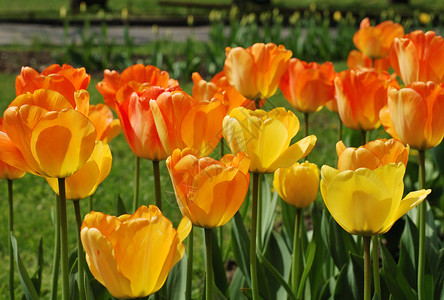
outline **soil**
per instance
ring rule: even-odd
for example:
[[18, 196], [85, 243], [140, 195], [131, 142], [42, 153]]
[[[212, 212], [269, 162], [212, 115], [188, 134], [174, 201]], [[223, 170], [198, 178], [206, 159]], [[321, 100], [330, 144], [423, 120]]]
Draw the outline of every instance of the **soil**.
[[39, 71], [52, 64], [56, 62], [54, 58], [49, 51], [22, 51], [4, 50], [0, 50], [0, 72], [2, 73], [19, 74], [22, 66], [30, 66]]

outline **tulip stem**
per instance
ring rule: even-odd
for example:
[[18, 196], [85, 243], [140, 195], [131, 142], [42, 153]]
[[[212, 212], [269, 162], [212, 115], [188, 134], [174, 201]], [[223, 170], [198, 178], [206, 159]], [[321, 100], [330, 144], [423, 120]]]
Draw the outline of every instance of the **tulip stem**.
[[213, 276], [212, 255], [212, 229], [210, 228], [206, 228], [204, 230], [205, 234], [205, 238], [206, 260], [206, 300], [212, 300], [213, 288]]
[[[424, 279], [425, 267], [425, 236], [426, 214], [426, 201], [419, 204], [419, 208], [418, 212], [419, 216], [419, 247], [418, 270], [418, 300], [425, 300], [425, 283]], [[419, 189], [425, 189], [425, 150], [419, 150]]]
[[60, 205], [59, 196], [56, 195], [56, 213], [55, 222], [56, 222], [55, 226], [54, 249], [54, 254], [52, 270], [52, 280], [51, 295], [50, 299], [55, 300], [57, 300], [58, 282], [59, 275], [60, 259], [60, 226], [61, 228], [60, 221], [60, 214], [61, 214], [60, 210]]
[[14, 257], [12, 245], [11, 240], [11, 233], [12, 233], [14, 229], [13, 200], [13, 182], [11, 179], [7, 179], [8, 190], [9, 214], [9, 232], [8, 236], [9, 242], [9, 281], [10, 299], [13, 300], [15, 299], [14, 288]]
[[338, 127], [338, 141], [341, 141], [342, 139], [343, 124], [341, 119], [338, 113], [339, 126]]
[[379, 265], [379, 239], [377, 235], [376, 235], [372, 237], [372, 254], [373, 274], [375, 293], [375, 295], [374, 295], [376, 299], [381, 299], [381, 288], [380, 284]]
[[305, 125], [304, 132], [306, 138], [308, 136], [309, 128], [309, 113], [304, 113], [304, 123]]
[[367, 131], [363, 130], [361, 130], [361, 145], [365, 145], [367, 140]]
[[364, 254], [364, 300], [370, 300], [371, 292], [371, 281], [370, 250], [370, 245], [371, 237], [369, 236], [364, 236], [363, 238]]
[[153, 160], [153, 167], [155, 186], [155, 192], [156, 206], [160, 209], [158, 210], [162, 210], [161, 190], [160, 173], [159, 165], [159, 161], [157, 160]]
[[301, 272], [300, 274], [301, 267], [300, 262], [301, 262], [300, 258], [301, 252], [300, 253], [301, 247], [300, 234], [302, 222], [302, 209], [298, 208], [296, 210], [295, 229], [294, 229], [293, 252], [292, 259], [291, 280], [291, 284], [294, 295], [298, 295], [298, 291], [299, 287]]
[[251, 221], [250, 242], [250, 268], [253, 300], [259, 300], [258, 284], [257, 279], [257, 271], [256, 248], [256, 242], [257, 220], [258, 193], [259, 181], [259, 173], [253, 173], [253, 182], [252, 205], [252, 217]]
[[222, 138], [220, 141], [220, 157], [222, 158], [224, 155], [224, 143]]
[[192, 279], [193, 263], [193, 225], [187, 239], [187, 271], [186, 286], [186, 290], [185, 297], [186, 295], [186, 300], [191, 300]]
[[65, 178], [58, 178], [60, 210], [60, 218], [61, 240], [61, 258], [62, 280], [62, 290], [63, 300], [69, 300], [69, 276], [68, 253], [67, 228], [67, 216], [66, 203], [65, 182]]
[[81, 235], [80, 237], [81, 231], [82, 221], [80, 209], [80, 201], [78, 200], [74, 200], [76, 201], [73, 201], [76, 219], [77, 227], [77, 234], [78, 268], [78, 283], [79, 293], [80, 299], [85, 300], [84, 274], [84, 258], [83, 247], [81, 241]]
[[135, 164], [134, 183], [134, 190], [133, 207], [133, 211], [134, 213], [137, 209], [139, 205], [139, 192], [140, 172], [140, 156], [139, 158], [136, 154], [135, 159]]

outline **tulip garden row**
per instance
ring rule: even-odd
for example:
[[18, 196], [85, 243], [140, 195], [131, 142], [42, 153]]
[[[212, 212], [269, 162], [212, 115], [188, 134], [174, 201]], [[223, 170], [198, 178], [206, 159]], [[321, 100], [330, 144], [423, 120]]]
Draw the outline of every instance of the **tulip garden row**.
[[[444, 73], [440, 59], [444, 54], [444, 39], [434, 32], [416, 31], [406, 34], [402, 25], [389, 21], [371, 27], [369, 19], [364, 19], [352, 39], [358, 50], [351, 51], [347, 60], [348, 69], [337, 74], [332, 63], [308, 63], [292, 57], [293, 53], [282, 45], [256, 43], [247, 48], [227, 48], [223, 70], [208, 82], [194, 72], [192, 93], [187, 94], [168, 72], [149, 65], [136, 64], [121, 72], [105, 70], [103, 78], [96, 86], [105, 103], [91, 105], [87, 88], [91, 79], [84, 68], [52, 65], [39, 72], [30, 67], [23, 67], [15, 82], [16, 95], [3, 114], [0, 135], [1, 176], [8, 182], [9, 234], [1, 246], [9, 245], [8, 297], [14, 299], [19, 289], [27, 299], [108, 299], [115, 298], [190, 299], [194, 298], [217, 299], [441, 299], [444, 295], [444, 253], [439, 221], [428, 200], [435, 199], [429, 185], [436, 168], [428, 157], [431, 149], [440, 145], [444, 135]], [[20, 210], [20, 203], [14, 203], [14, 197], [33, 201], [12, 188], [26, 173], [44, 177], [57, 196], [54, 203], [54, 241], [50, 276], [43, 271], [42, 254], [39, 250], [38, 264], [41, 268], [33, 275], [20, 254], [21, 245], [38, 238], [39, 229], [25, 238], [15, 234], [14, 222], [30, 222], [49, 212], [36, 209], [29, 220], [14, 220], [14, 208]], [[92, 196], [113, 169], [110, 165], [121, 156], [114, 152], [113, 143], [121, 131], [135, 159], [134, 177], [124, 183], [126, 169], [117, 185], [133, 185], [134, 191], [131, 204], [124, 200], [128, 195], [117, 196], [118, 215], [103, 212], [100, 197]], [[310, 161], [318, 149], [326, 148], [325, 136], [311, 134], [320, 122], [316, 117], [324, 106], [338, 115], [336, 154], [328, 153], [333, 164], [318, 166]], [[265, 110], [279, 89], [293, 109], [278, 107]], [[351, 145], [342, 132], [356, 132], [360, 138], [356, 145]], [[195, 274], [198, 260], [205, 266], [204, 280]], [[178, 206], [172, 208], [165, 191], [173, 191]], [[153, 165], [147, 181], [142, 167], [147, 160]], [[392, 138], [379, 139], [381, 125]], [[142, 197], [148, 189], [154, 190], [152, 200]], [[203, 234], [202, 242], [195, 245], [193, 235]], [[166, 169], [171, 180], [167, 182], [161, 171]], [[173, 217], [167, 218], [165, 211], [174, 209]], [[67, 208], [72, 202], [74, 210], [71, 217]], [[15, 277], [20, 278], [20, 287], [15, 286]], [[302, 125], [293, 110], [300, 112]], [[235, 270], [228, 278], [226, 269]], [[295, 139], [300, 127], [304, 132]], [[40, 180], [34, 189], [42, 189]], [[44, 275], [50, 279], [42, 285]]]

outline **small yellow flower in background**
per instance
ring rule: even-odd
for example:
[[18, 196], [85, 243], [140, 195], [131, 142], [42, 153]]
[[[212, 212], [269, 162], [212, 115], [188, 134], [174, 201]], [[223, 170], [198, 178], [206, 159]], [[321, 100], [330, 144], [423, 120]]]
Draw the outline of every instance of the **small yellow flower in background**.
[[134, 298], [147, 296], [159, 290], [163, 285], [170, 271], [183, 256], [185, 251], [185, 247], [182, 242], [188, 235], [191, 229], [191, 222], [185, 216], [180, 223], [176, 231], [169, 220], [163, 216], [157, 207], [152, 205], [148, 207], [142, 206], [132, 215], [124, 215], [116, 217], [93, 211], [85, 216], [81, 230], [81, 240], [86, 253], [86, 260], [92, 274], [99, 282], [107, 288], [111, 295], [117, 298]]
[[342, 19], [342, 15], [340, 11], [335, 11], [333, 15], [333, 19], [337, 22], [338, 22]]
[[279, 168], [284, 168], [292, 166], [296, 162], [310, 153], [316, 142], [316, 136], [312, 135], [305, 138], [290, 146], [291, 139], [297, 134], [299, 127], [299, 119], [290, 111], [288, 111], [281, 107], [276, 108], [268, 112], [261, 110], [252, 111], [242, 107], [232, 109], [229, 115], [224, 118], [223, 125], [223, 135], [229, 146], [233, 154], [240, 152], [245, 152], [251, 160], [249, 172], [257, 173], [270, 173]]
[[419, 20], [422, 25], [426, 25], [431, 21], [431, 17], [430, 14], [426, 13], [420, 13], [418, 17]]
[[354, 171], [350, 170], [342, 171], [324, 165], [321, 170], [321, 192], [326, 206], [332, 216], [343, 229], [350, 233], [365, 236], [377, 235], [386, 233], [396, 221], [411, 209], [423, 201], [432, 190], [422, 190], [411, 192], [403, 200], [402, 198], [404, 187], [403, 179], [405, 171], [405, 167], [403, 163], [389, 164], [373, 170], [365, 168], [360, 168]]
[[286, 202], [298, 208], [304, 208], [311, 204], [315, 199], [319, 189], [319, 170], [317, 165], [306, 161], [302, 163], [297, 163], [290, 167], [277, 169], [274, 175], [273, 185], [282, 199]]

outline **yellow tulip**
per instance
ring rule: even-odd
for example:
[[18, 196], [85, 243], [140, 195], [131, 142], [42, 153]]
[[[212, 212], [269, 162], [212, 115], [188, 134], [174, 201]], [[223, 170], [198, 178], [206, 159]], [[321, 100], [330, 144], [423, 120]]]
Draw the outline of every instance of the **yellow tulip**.
[[[109, 145], [101, 141], [97, 141], [92, 155], [82, 168], [71, 176], [65, 179], [66, 195], [66, 199], [77, 200], [89, 197], [94, 193], [98, 186], [108, 175], [111, 169], [112, 157]], [[58, 179], [54, 178], [45, 178], [55, 193], [59, 194]]]
[[422, 202], [431, 191], [429, 190], [422, 190], [411, 192], [403, 200], [402, 198], [404, 187], [403, 179], [405, 171], [405, 167], [403, 163], [389, 164], [373, 170], [362, 168], [352, 171], [353, 170], [340, 171], [325, 165], [321, 168], [321, 193], [327, 208], [333, 217], [340, 226], [349, 233], [364, 236], [369, 236], [383, 234], [387, 232], [395, 222], [412, 208]]
[[298, 208], [304, 208], [311, 204], [315, 200], [319, 187], [319, 170], [317, 165], [306, 161], [302, 163], [297, 163], [290, 167], [277, 169], [274, 175], [273, 185], [282, 199], [286, 202]]
[[158, 291], [164, 283], [170, 270], [184, 256], [185, 248], [182, 242], [188, 235], [191, 229], [191, 224], [187, 217], [183, 218], [176, 231], [169, 220], [163, 216], [157, 207], [152, 205], [148, 207], [142, 206], [132, 215], [124, 215], [116, 217], [93, 211], [85, 216], [81, 230], [81, 240], [86, 253], [86, 260], [92, 274], [100, 283], [104, 285], [115, 298], [131, 298], [144, 297]]
[[233, 155], [241, 151], [246, 153], [251, 160], [249, 171], [255, 173], [270, 173], [279, 168], [284, 168], [292, 166], [296, 162], [310, 153], [316, 142], [316, 137], [313, 135], [307, 137], [290, 146], [291, 139], [297, 134], [299, 128], [299, 120], [291, 111], [287, 111], [281, 107], [276, 108], [268, 112], [261, 110], [252, 111], [241, 107], [232, 110], [229, 115], [224, 118], [223, 125], [223, 135], [227, 142]]
[[242, 204], [248, 189], [250, 176], [248, 172], [249, 160], [245, 153], [240, 152], [234, 156], [230, 154], [225, 155], [220, 161], [207, 157], [200, 157], [199, 153], [196, 149], [187, 148], [183, 150], [176, 149], [166, 162], [173, 184], [178, 204], [183, 215], [188, 217], [192, 223], [198, 226], [206, 228], [213, 228], [223, 225], [230, 220], [239, 209]]

